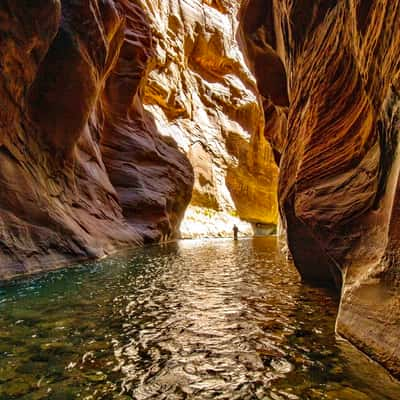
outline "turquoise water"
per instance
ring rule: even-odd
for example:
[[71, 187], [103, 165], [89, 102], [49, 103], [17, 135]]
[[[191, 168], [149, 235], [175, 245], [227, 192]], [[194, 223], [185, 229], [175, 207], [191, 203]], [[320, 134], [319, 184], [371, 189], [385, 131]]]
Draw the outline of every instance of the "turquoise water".
[[400, 386], [379, 367], [334, 335], [334, 324], [338, 301], [331, 293], [301, 284], [294, 268], [278, 254], [274, 238], [257, 238], [234, 242], [230, 240], [186, 241], [159, 246], [154, 246], [17, 283], [0, 289], [0, 399], [258, 399], [273, 400], [320, 399], [359, 400], [400, 399]]

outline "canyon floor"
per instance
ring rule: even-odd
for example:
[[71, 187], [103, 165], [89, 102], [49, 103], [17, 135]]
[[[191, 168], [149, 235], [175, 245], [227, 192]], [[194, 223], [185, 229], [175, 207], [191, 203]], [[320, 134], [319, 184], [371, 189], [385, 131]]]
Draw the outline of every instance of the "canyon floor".
[[386, 371], [336, 335], [334, 328], [339, 298], [335, 293], [302, 284], [294, 267], [278, 251], [275, 237], [263, 238], [204, 240], [189, 240], [138, 249], [99, 261], [87, 263], [20, 282], [0, 289], [0, 399], [156, 399], [189, 399], [340, 400], [397, 400], [400, 396], [400, 384], [391, 378]]

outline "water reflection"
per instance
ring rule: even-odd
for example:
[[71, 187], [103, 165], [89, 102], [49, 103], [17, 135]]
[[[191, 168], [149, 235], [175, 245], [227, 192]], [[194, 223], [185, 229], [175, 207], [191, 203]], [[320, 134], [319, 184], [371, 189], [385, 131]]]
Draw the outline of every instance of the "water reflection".
[[330, 293], [300, 284], [297, 272], [277, 253], [274, 238], [251, 240], [190, 241], [150, 247], [72, 270], [62, 271], [0, 290], [0, 399], [73, 399], [77, 398], [94, 399], [302, 399], [400, 399], [400, 388], [380, 369], [350, 347], [337, 341], [333, 332], [337, 301]]

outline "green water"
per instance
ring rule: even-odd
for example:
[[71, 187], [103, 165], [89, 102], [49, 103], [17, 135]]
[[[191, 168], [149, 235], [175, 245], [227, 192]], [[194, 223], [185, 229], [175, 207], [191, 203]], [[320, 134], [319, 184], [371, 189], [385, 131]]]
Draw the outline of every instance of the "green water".
[[301, 285], [294, 269], [279, 255], [273, 238], [242, 240], [189, 241], [147, 248], [25, 281], [0, 289], [0, 399], [258, 399], [273, 400], [320, 399], [359, 400], [400, 399], [400, 387], [379, 367], [334, 335], [334, 323], [338, 301], [329, 292]]

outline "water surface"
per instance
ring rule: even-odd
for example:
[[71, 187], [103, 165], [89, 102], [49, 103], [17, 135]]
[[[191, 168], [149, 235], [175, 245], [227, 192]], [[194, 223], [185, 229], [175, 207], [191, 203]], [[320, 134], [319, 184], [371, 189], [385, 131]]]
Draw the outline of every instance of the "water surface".
[[302, 285], [294, 268], [278, 254], [274, 238], [234, 241], [228, 240], [186, 241], [147, 248], [25, 281], [0, 289], [0, 399], [141, 399], [228, 399], [301, 400], [314, 399], [363, 400], [400, 399], [400, 387], [382, 369], [333, 334], [338, 301], [331, 293]]

